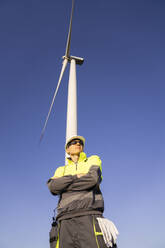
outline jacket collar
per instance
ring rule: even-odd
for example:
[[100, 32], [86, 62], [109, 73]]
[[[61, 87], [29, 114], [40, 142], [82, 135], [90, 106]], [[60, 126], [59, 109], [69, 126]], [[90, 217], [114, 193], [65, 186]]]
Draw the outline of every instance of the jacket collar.
[[[86, 154], [83, 152], [81, 152], [79, 158], [78, 163], [81, 162], [85, 161], [87, 158]], [[67, 158], [68, 164], [68, 165], [73, 164], [75, 163], [70, 159], [72, 158]]]

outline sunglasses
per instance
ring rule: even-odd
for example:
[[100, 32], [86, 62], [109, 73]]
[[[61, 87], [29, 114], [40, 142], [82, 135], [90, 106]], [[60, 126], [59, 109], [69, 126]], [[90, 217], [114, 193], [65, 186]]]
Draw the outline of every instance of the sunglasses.
[[70, 142], [69, 142], [67, 146], [67, 148], [72, 145], [78, 144], [78, 143], [83, 146], [83, 142], [80, 140], [74, 140]]

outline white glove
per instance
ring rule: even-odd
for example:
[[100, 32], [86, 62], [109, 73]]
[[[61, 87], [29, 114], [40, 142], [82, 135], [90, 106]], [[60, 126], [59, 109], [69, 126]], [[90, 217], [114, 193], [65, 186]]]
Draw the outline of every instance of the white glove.
[[98, 218], [100, 217], [97, 218], [99, 225], [100, 229], [103, 234], [104, 241], [107, 247], [113, 247], [113, 244], [116, 244], [117, 235], [119, 235], [119, 233], [116, 227], [113, 222], [105, 218]]

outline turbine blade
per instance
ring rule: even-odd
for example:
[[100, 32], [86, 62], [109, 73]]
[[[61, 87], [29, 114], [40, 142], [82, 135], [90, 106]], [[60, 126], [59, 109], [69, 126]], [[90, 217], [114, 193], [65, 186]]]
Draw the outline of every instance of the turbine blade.
[[70, 50], [71, 35], [72, 29], [72, 20], [74, 8], [74, 0], [72, 0], [72, 7], [70, 21], [69, 30], [68, 35], [66, 48], [65, 55], [66, 58], [69, 58]]
[[54, 94], [49, 110], [44, 126], [42, 130], [40, 138], [40, 143], [42, 139], [46, 128], [49, 117], [54, 103], [55, 99], [56, 96], [61, 82], [62, 78], [68, 62], [69, 61], [65, 58], [63, 62], [63, 63], [59, 79], [56, 89], [54, 93]]

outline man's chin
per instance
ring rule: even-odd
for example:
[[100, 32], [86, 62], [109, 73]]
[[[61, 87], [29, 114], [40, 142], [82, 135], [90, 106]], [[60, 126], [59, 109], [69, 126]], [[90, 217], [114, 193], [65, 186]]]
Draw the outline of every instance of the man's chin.
[[79, 155], [81, 152], [82, 151], [76, 151], [71, 155]]

